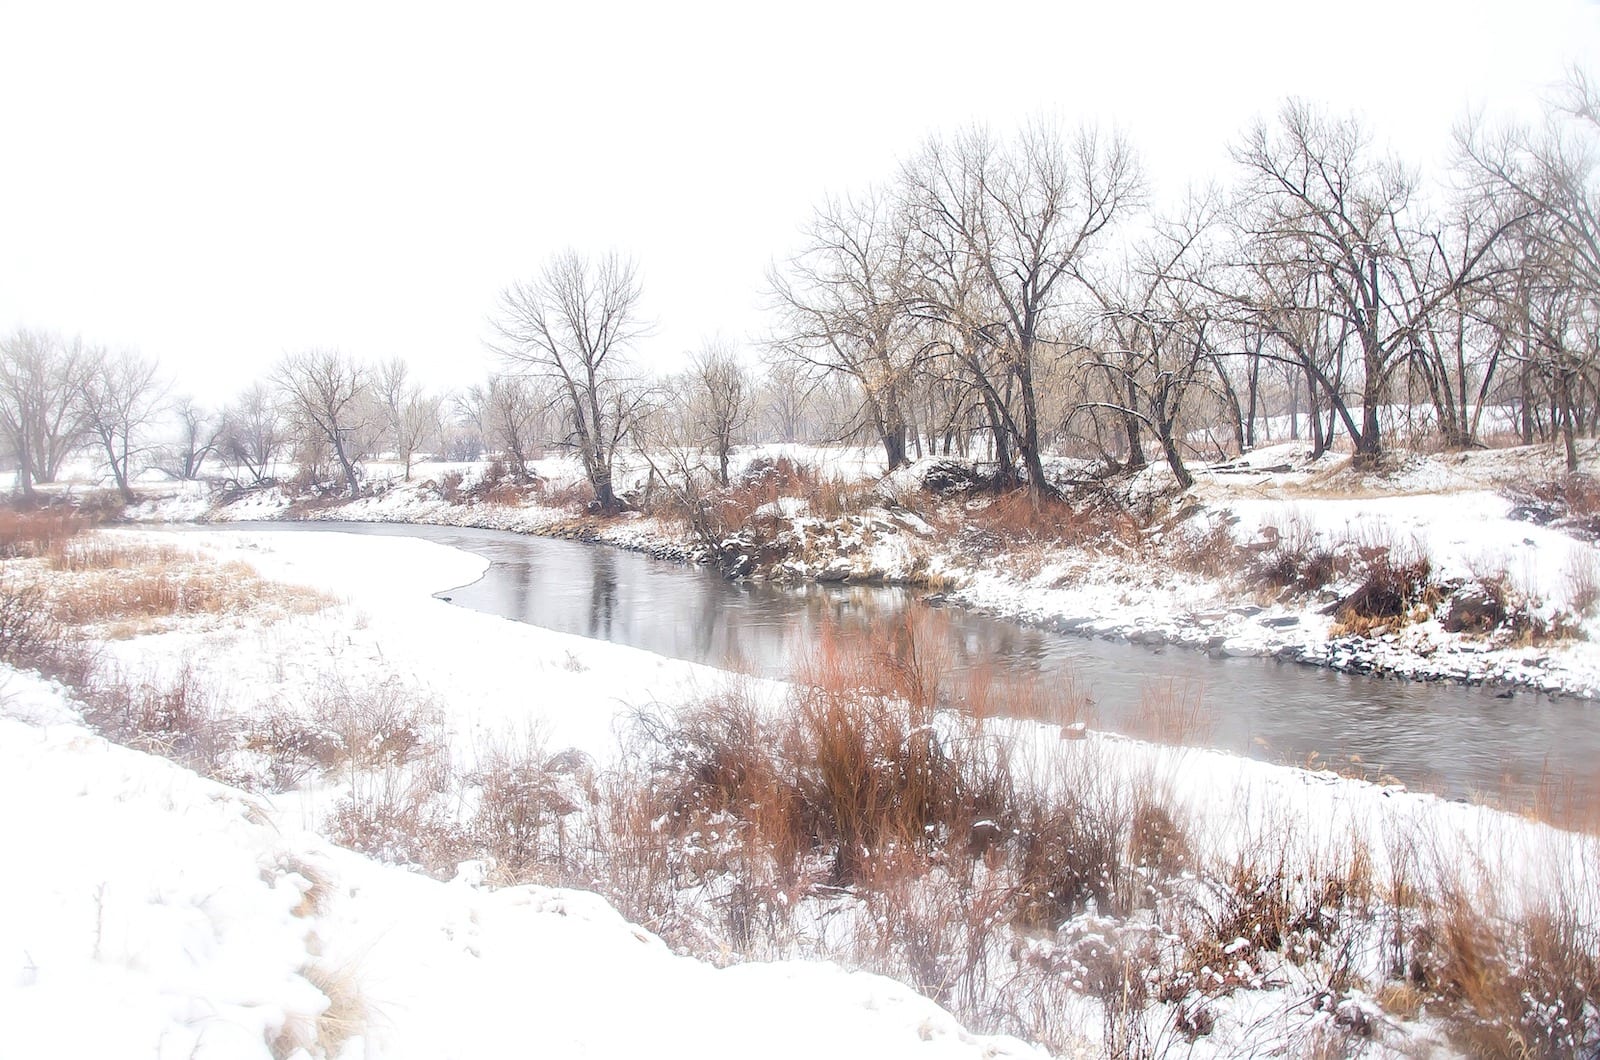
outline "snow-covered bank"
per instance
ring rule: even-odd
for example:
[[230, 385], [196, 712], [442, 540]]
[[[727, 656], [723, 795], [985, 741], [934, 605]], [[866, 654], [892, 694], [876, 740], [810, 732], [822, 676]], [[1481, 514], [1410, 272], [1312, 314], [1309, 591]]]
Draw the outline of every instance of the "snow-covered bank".
[[[16, 676], [0, 740], [0, 792], [35, 812], [4, 827], [63, 872], [34, 874], [18, 886], [17, 907], [68, 910], [5, 937], [23, 972], [3, 1003], [27, 1009], [26, 989], [54, 982], [53, 1010], [111, 989], [171, 1055], [262, 1055], [260, 1041], [312, 1020], [332, 994], [338, 1002], [326, 1034], [355, 1033], [348, 1056], [462, 1055], [508, 1051], [512, 1041], [540, 1053], [614, 1055], [622, 1050], [716, 1054], [813, 1056], [844, 1032], [877, 1054], [1012, 1055], [1024, 1052], [1016, 1042], [972, 1039], [932, 1004], [891, 983], [809, 964], [749, 965], [718, 973], [675, 956], [591, 895], [529, 887], [483, 890], [488, 865], [467, 865], [463, 880], [446, 885], [333, 849], [311, 833], [325, 822], [334, 778], [314, 780], [283, 795], [244, 795], [86, 734], [53, 688]], [[342, 602], [317, 613], [264, 622], [249, 616], [199, 617], [177, 628], [107, 646], [126, 667], [171, 674], [183, 668], [241, 716], [309, 703], [331, 679], [353, 687], [398, 684], [437, 713], [461, 769], [470, 771], [482, 750], [535, 731], [546, 749], [611, 761], [636, 709], [669, 716], [677, 704], [736, 686], [773, 703], [783, 686], [742, 681], [727, 674], [458, 609], [428, 596], [477, 575], [483, 561], [424, 541], [315, 533], [116, 531], [246, 561], [265, 577], [309, 586]], [[1593, 842], [1477, 807], [1205, 751], [1163, 748], [1095, 733], [1070, 741], [1055, 726], [999, 722], [1016, 766], [1041, 783], [1111, 777], [1169, 792], [1196, 854], [1253, 865], [1364, 850], [1374, 876], [1396, 871], [1395, 852], [1425, 841], [1513, 896], [1536, 898], [1550, 888], [1589, 903], [1595, 860]], [[1288, 1042], [1342, 1019], [1367, 1021], [1379, 1054], [1438, 1042], [1436, 1026], [1384, 1013], [1369, 989], [1382, 979], [1382, 948], [1362, 942], [1350, 960], [1375, 978], [1338, 994], [1348, 1011], [1321, 1007], [1327, 969], [1248, 951], [1248, 940], [1229, 954], [1252, 970], [1206, 1002], [1210, 1031], [1169, 1044], [1193, 1055], [1254, 1055], [1263, 1042]], [[101, 909], [113, 926], [145, 916], [186, 941], [182, 954], [147, 968], [134, 941], [119, 951], [105, 941]], [[1018, 932], [1017, 944], [1052, 961], [1116, 926], [1093, 913], [1073, 919], [1057, 940]], [[1069, 1004], [1052, 1017], [1072, 1035], [1066, 1055], [1093, 1055], [1104, 1045], [1094, 1003]], [[860, 899], [827, 886], [808, 898], [818, 928], [861, 915]], [[243, 982], [228, 970], [259, 946], [275, 954]], [[791, 941], [799, 952], [822, 952], [828, 931]], [[245, 1031], [206, 1031], [220, 1011]], [[96, 859], [102, 826], [116, 861]], [[704, 900], [704, 879], [681, 882]]]
[[[802, 497], [785, 497], [754, 512], [752, 528], [733, 535], [714, 551], [697, 543], [682, 525], [637, 515], [601, 521], [539, 504], [537, 496], [512, 504], [447, 498], [438, 483], [455, 469], [424, 468], [410, 485], [391, 481], [369, 497], [301, 509], [278, 490], [245, 493], [224, 503], [203, 490], [188, 489], [130, 510], [138, 520], [309, 518], [469, 526], [598, 541], [667, 558], [715, 562], [731, 575], [786, 580], [881, 582], [936, 588], [944, 598], [981, 611], [1085, 635], [1174, 644], [1220, 654], [1270, 656], [1352, 672], [1515, 686], [1586, 697], [1600, 696], [1599, 554], [1593, 544], [1555, 526], [1537, 525], [1500, 490], [1559, 477], [1553, 454], [1539, 447], [1407, 458], [1385, 475], [1353, 475], [1336, 455], [1309, 462], [1302, 445], [1268, 447], [1227, 464], [1195, 467], [1198, 484], [1189, 494], [1174, 498], [1169, 473], [1157, 466], [1119, 486], [1125, 504], [1159, 514], [1136, 541], [1108, 540], [1091, 546], [999, 541], [980, 531], [982, 499], [946, 501], [930, 512], [919, 466], [897, 473], [876, 486], [873, 504], [857, 512], [828, 516], [811, 513]], [[1518, 623], [1484, 631], [1451, 629], [1442, 604], [1422, 618], [1352, 633], [1342, 630], [1331, 606], [1357, 585], [1336, 581], [1319, 592], [1288, 593], [1264, 587], [1240, 570], [1205, 570], [1203, 554], [1220, 531], [1231, 549], [1262, 549], [1279, 540], [1354, 553], [1379, 548], [1426, 559], [1434, 585], [1472, 591], [1486, 585], [1520, 611]], [[552, 483], [570, 481], [574, 469], [552, 460], [544, 469]]]
[[428, 1058], [500, 1056], [822, 1057], [849, 1052], [881, 1057], [994, 1057], [1043, 1055], [1012, 1039], [971, 1036], [939, 1007], [892, 980], [815, 963], [751, 964], [724, 970], [675, 954], [593, 894], [532, 886], [490, 890], [463, 879], [445, 884], [338, 849], [309, 831], [282, 828], [270, 800], [205, 780], [163, 759], [108, 744], [80, 727], [58, 688], [8, 670], [0, 710], [0, 833], [7, 850], [26, 855], [0, 885], [8, 915], [0, 923], [0, 1017], [6, 1025], [6, 1055], [73, 1057], [266, 1057]]

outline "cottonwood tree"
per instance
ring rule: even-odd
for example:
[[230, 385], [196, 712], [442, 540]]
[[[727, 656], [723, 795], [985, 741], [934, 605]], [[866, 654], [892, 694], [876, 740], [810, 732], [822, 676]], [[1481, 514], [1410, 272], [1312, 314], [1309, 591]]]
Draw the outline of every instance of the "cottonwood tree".
[[458, 402], [461, 412], [475, 424], [487, 448], [500, 455], [507, 464], [514, 481], [525, 484], [531, 478], [527, 464], [537, 457], [545, 439], [551, 435], [550, 414], [552, 397], [531, 380], [518, 375], [492, 374], [485, 384], [471, 386]]
[[211, 412], [200, 405], [190, 396], [185, 395], [174, 399], [171, 410], [177, 422], [178, 439], [163, 462], [169, 472], [184, 480], [196, 480], [206, 460], [221, 449], [227, 425], [226, 416]]
[[0, 422], [18, 464], [17, 485], [24, 498], [35, 497], [35, 484], [54, 482], [65, 458], [80, 445], [85, 437], [81, 406], [76, 397], [92, 365], [91, 353], [78, 338], [66, 342], [51, 334], [20, 329], [0, 341]]
[[410, 482], [414, 458], [441, 435], [443, 402], [438, 397], [424, 393], [421, 386], [411, 380], [408, 366], [403, 359], [396, 357], [383, 363], [376, 374], [374, 382], [375, 396], [381, 407], [385, 429], [384, 437], [395, 457], [404, 463], [404, 481]]
[[1531, 439], [1533, 424], [1532, 382], [1543, 379], [1552, 405], [1551, 421], [1565, 439], [1569, 471], [1578, 466], [1574, 442], [1584, 378], [1596, 369], [1593, 334], [1600, 322], [1600, 89], [1580, 70], [1574, 70], [1540, 128], [1513, 124], [1492, 130], [1480, 124], [1469, 125], [1458, 137], [1463, 166], [1480, 196], [1491, 203], [1514, 203], [1527, 218], [1519, 231], [1523, 254], [1520, 273], [1509, 299], [1503, 298], [1497, 321], [1521, 365], [1523, 434]]
[[610, 253], [594, 262], [570, 249], [552, 258], [533, 280], [516, 282], [503, 291], [493, 323], [500, 338], [493, 348], [511, 365], [549, 380], [559, 396], [567, 431], [564, 443], [578, 453], [601, 512], [614, 512], [622, 508], [612, 483], [616, 449], [629, 434], [646, 404], [645, 391], [631, 376], [627, 355], [646, 329], [638, 314], [641, 291], [635, 263]]
[[1126, 400], [1080, 402], [1080, 409], [1111, 409], [1121, 417], [1134, 419], [1155, 437], [1181, 489], [1188, 489], [1194, 481], [1183, 460], [1179, 425], [1188, 409], [1192, 391], [1208, 388], [1216, 358], [1213, 329], [1219, 322], [1206, 285], [1208, 240], [1220, 207], [1213, 195], [1192, 196], [1177, 219], [1156, 221], [1153, 234], [1134, 250], [1120, 268], [1090, 284], [1099, 303], [1110, 348], [1094, 351], [1086, 362], [1113, 381], [1113, 391]]
[[271, 378], [282, 394], [289, 412], [302, 429], [303, 440], [317, 446], [324, 446], [338, 462], [348, 494], [354, 498], [360, 491], [357, 463], [365, 447], [355, 436], [372, 428], [373, 413], [368, 400], [369, 373], [361, 366], [332, 350], [314, 350], [286, 357], [277, 367]]
[[242, 468], [249, 473], [254, 484], [261, 485], [267, 481], [285, 441], [285, 428], [283, 414], [272, 392], [261, 382], [249, 387], [224, 413], [220, 445], [225, 458], [237, 468]]
[[807, 366], [779, 352], [766, 358], [756, 397], [760, 433], [762, 437], [781, 442], [791, 443], [799, 441], [815, 426], [810, 422], [810, 397], [816, 383]]
[[1458, 137], [1463, 162], [1480, 190], [1492, 196], [1507, 196], [1519, 202], [1533, 222], [1530, 230], [1535, 241], [1555, 252], [1571, 271], [1571, 279], [1590, 295], [1600, 294], [1600, 170], [1600, 89], [1582, 71], [1572, 71], [1561, 98], [1550, 108], [1542, 129], [1513, 124], [1494, 131], [1479, 124], [1468, 125]]
[[913, 267], [909, 232], [887, 197], [875, 192], [858, 199], [830, 199], [816, 210], [801, 250], [781, 268], [769, 271], [769, 287], [780, 322], [773, 349], [818, 371], [851, 380], [860, 392], [860, 419], [850, 427], [869, 429], [883, 448], [890, 471], [907, 463], [908, 402], [920, 350], [906, 296]]
[[1008, 451], [1015, 453], [1035, 497], [1049, 490], [1042, 463], [1042, 421], [1037, 384], [1044, 360], [1064, 354], [1065, 320], [1080, 270], [1097, 242], [1141, 197], [1142, 185], [1136, 161], [1127, 142], [1083, 129], [1068, 141], [1047, 125], [1033, 125], [1006, 143], [977, 128], [949, 140], [934, 138], [901, 171], [902, 196], [921, 266], [916, 297], [920, 313], [946, 325], [951, 351], [968, 372], [990, 418], [1000, 453], [1002, 478], [1011, 477]]
[[141, 436], [153, 421], [164, 397], [164, 388], [159, 379], [157, 362], [126, 350], [113, 355], [99, 349], [90, 352], [90, 367], [80, 377], [75, 398], [84, 429], [104, 455], [116, 486], [124, 501], [131, 503], [136, 499], [131, 487], [131, 463], [143, 450]]
[[688, 410], [698, 443], [710, 450], [716, 459], [717, 481], [724, 486], [729, 485], [729, 469], [732, 450], [750, 424], [753, 415], [755, 387], [748, 372], [738, 360], [730, 344], [720, 339], [707, 342], [693, 358], [687, 377], [689, 398]]
[[1416, 177], [1393, 159], [1375, 159], [1367, 133], [1354, 119], [1334, 119], [1302, 101], [1289, 101], [1274, 124], [1259, 122], [1232, 152], [1245, 174], [1239, 213], [1245, 236], [1244, 255], [1256, 266], [1258, 276], [1271, 277], [1274, 313], [1336, 321], [1343, 340], [1353, 342], [1359, 366], [1361, 419], [1356, 425], [1337, 389], [1312, 360], [1302, 362], [1320, 381], [1350, 430], [1357, 464], [1373, 464], [1384, 452], [1380, 414], [1397, 371], [1417, 352], [1419, 339], [1446, 300], [1480, 279], [1494, 244], [1518, 222], [1514, 215], [1470, 233], [1467, 243], [1447, 253], [1441, 228], [1418, 206]]

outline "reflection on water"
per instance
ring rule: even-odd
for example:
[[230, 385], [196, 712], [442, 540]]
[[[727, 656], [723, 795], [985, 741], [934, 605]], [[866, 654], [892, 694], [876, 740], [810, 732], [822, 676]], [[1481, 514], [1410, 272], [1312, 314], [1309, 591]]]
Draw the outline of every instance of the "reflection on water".
[[[1524, 693], [1504, 698], [1482, 689], [1378, 679], [1265, 660], [1213, 659], [1193, 651], [1084, 639], [950, 609], [933, 627], [944, 638], [952, 684], [960, 687], [977, 666], [1074, 689], [1091, 697], [1098, 726], [1127, 731], [1135, 724], [1146, 691], [1172, 683], [1201, 696], [1215, 746], [1276, 761], [1304, 762], [1314, 751], [1325, 764], [1358, 756], [1365, 769], [1453, 794], [1515, 792], [1537, 781], [1542, 772], [1591, 772], [1600, 755], [1600, 728], [1590, 723], [1591, 704]], [[418, 537], [486, 556], [493, 564], [481, 581], [443, 594], [459, 605], [586, 637], [605, 639], [673, 657], [783, 677], [796, 653], [830, 626], [844, 633], [891, 627], [927, 607], [902, 589], [860, 586], [789, 589], [727, 582], [714, 573], [603, 547], [494, 531], [376, 524], [254, 524], [255, 528], [318, 530]]]

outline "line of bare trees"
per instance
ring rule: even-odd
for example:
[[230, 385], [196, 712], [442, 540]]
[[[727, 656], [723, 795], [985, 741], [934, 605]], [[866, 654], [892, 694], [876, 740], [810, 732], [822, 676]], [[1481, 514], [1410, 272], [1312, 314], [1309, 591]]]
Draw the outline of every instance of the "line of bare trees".
[[725, 339], [708, 340], [681, 374], [663, 379], [640, 368], [638, 344], [648, 334], [636, 265], [620, 255], [555, 254], [534, 277], [507, 286], [491, 319], [503, 370], [455, 393], [429, 393], [398, 359], [371, 365], [325, 349], [292, 354], [225, 408], [210, 410], [169, 392], [153, 360], [22, 329], [0, 340], [0, 426], [23, 496], [56, 479], [72, 453], [91, 452], [126, 498], [142, 465], [193, 479], [214, 459], [245, 484], [266, 483], [291, 464], [305, 478], [360, 492], [365, 462], [382, 453], [410, 472], [421, 454], [462, 460], [493, 452], [514, 481], [529, 482], [532, 462], [551, 451], [576, 455], [603, 511], [621, 508], [616, 465], [622, 451], [649, 455], [653, 480], [694, 502], [700, 484], [728, 484], [733, 447], [744, 441], [872, 441], [892, 469], [929, 453], [960, 453], [991, 462], [997, 486], [1049, 490], [1051, 456], [1085, 457], [1107, 471], [1164, 460], [1182, 485], [1192, 482], [1186, 460], [1244, 452], [1268, 440], [1304, 437], [1318, 454], [1344, 439], [1362, 464], [1380, 461], [1398, 429], [1422, 433], [1451, 448], [1477, 445], [1491, 431], [1564, 442], [1569, 467], [1577, 467], [1577, 438], [1600, 431], [1600, 92], [1576, 72], [1538, 126], [1464, 124], [1448, 179], [1435, 187], [1397, 159], [1378, 153], [1360, 123], [1293, 101], [1233, 143], [1234, 185], [1191, 192], [1174, 208], [1152, 213], [1135, 154], [1123, 138], [1033, 124], [1006, 138], [978, 128], [927, 140], [884, 185], [821, 203], [798, 251], [769, 272], [774, 328], [759, 372]]
[[[303, 484], [330, 483], [351, 496], [365, 488], [364, 465], [380, 456], [399, 464], [407, 481], [419, 455], [463, 462], [491, 452], [514, 483], [533, 480], [532, 463], [550, 453], [576, 452], [595, 489], [597, 503], [613, 510], [623, 504], [609, 484], [619, 446], [660, 445], [668, 422], [694, 425], [683, 437], [683, 454], [692, 451], [696, 470], [726, 484], [733, 448], [752, 438], [763, 390], [729, 341], [710, 341], [680, 377], [648, 379], [628, 368], [629, 345], [639, 330], [632, 266], [615, 257], [596, 264], [564, 254], [538, 283], [519, 288], [503, 323], [505, 368], [455, 393], [431, 393], [414, 380], [404, 360], [367, 364], [329, 349], [290, 354], [225, 408], [210, 411], [186, 396], [168, 399], [169, 385], [153, 360], [25, 329], [0, 338], [0, 436], [16, 470], [17, 493], [32, 500], [38, 485], [57, 481], [69, 456], [89, 456], [130, 502], [137, 473], [155, 467], [175, 478], [194, 479], [216, 465], [245, 487], [273, 483], [282, 469], [293, 469]], [[785, 399], [774, 404], [792, 432], [803, 431], [800, 421], [822, 402], [779, 388]], [[585, 332], [593, 308], [612, 315], [596, 337]]]
[[1294, 101], [1234, 143], [1235, 186], [1192, 193], [1173, 211], [1148, 214], [1137, 162], [1123, 140], [1035, 125], [1006, 140], [979, 129], [929, 140], [886, 185], [819, 205], [800, 252], [772, 272], [771, 286], [781, 322], [776, 346], [800, 374], [843, 382], [854, 395], [855, 429], [877, 439], [891, 468], [927, 450], [978, 451], [994, 463], [1000, 484], [1047, 488], [1043, 457], [1050, 450], [1097, 458], [1107, 467], [1141, 467], [1153, 447], [1187, 486], [1186, 456], [1245, 451], [1274, 429], [1326, 451], [1343, 434], [1361, 464], [1381, 460], [1393, 431], [1409, 424], [1453, 448], [1478, 444], [1487, 426], [1514, 428], [1524, 441], [1561, 436], [1575, 468], [1574, 438], [1600, 427], [1600, 182], [1600, 93], [1576, 73], [1539, 128], [1466, 124], [1446, 187], [1426, 189], [1416, 171], [1376, 151], [1361, 124]]

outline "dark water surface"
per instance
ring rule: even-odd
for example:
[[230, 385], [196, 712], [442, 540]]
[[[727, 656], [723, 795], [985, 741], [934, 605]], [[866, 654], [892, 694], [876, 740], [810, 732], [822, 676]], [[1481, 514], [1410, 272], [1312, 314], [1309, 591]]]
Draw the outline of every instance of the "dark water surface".
[[[1060, 686], [1065, 682], [1092, 700], [1095, 727], [1116, 730], [1134, 728], [1143, 697], [1170, 689], [1200, 704], [1213, 746], [1274, 761], [1303, 763], [1314, 751], [1323, 763], [1344, 764], [1357, 755], [1364, 770], [1451, 795], [1524, 793], [1546, 772], [1592, 774], [1600, 755], [1600, 705], [1528, 692], [1506, 696], [1487, 689], [1376, 678], [1269, 660], [1213, 658], [1190, 649], [1153, 647], [1066, 635], [951, 608], [941, 608], [932, 628], [948, 640], [952, 687], [961, 690], [975, 666]], [[252, 523], [238, 528], [415, 537], [484, 556], [492, 565], [478, 582], [438, 594], [458, 605], [581, 636], [607, 640], [677, 658], [779, 677], [828, 625], [843, 631], [896, 627], [909, 612], [936, 610], [901, 588], [856, 586], [787, 588], [729, 582], [714, 572], [607, 547], [496, 531], [420, 525], [345, 523]]]

